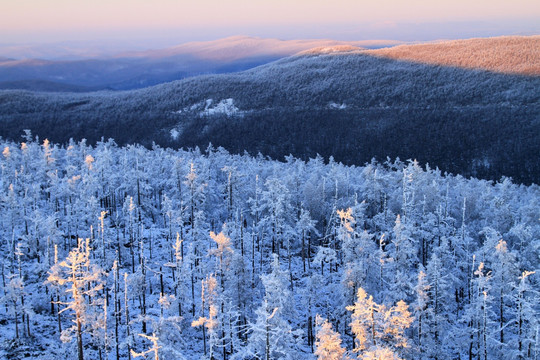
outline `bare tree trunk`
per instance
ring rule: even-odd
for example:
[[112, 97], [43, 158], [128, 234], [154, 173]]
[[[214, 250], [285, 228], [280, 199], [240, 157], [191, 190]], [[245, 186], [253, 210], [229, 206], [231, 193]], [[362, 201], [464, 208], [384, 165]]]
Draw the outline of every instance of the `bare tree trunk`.
[[16, 335], [16, 339], [19, 339], [18, 319], [18, 313], [16, 309], [16, 303], [14, 300], [14, 309], [15, 325]]
[[[129, 315], [128, 300], [128, 294], [127, 277], [128, 277], [127, 273], [124, 273], [124, 303], [125, 319], [127, 336], [128, 340], [130, 336], [131, 336]], [[128, 346], [127, 344], [128, 350], [128, 359], [130, 360], [131, 358], [131, 347], [128, 341]]]
[[78, 355], [78, 360], [84, 360], [83, 352], [82, 333], [80, 314], [77, 312], [76, 316], [77, 334]]
[[302, 230], [302, 244], [301, 251], [303, 267], [303, 272], [305, 275], [306, 269], [306, 265], [305, 248], [305, 230]]
[[268, 320], [268, 316], [266, 319], [266, 345], [265, 349], [266, 355], [266, 360], [270, 360], [270, 340], [269, 338], [270, 328]]
[[58, 302], [57, 309], [57, 315], [58, 329], [60, 335], [62, 332], [61, 318], [59, 302], [60, 302], [60, 300], [59, 295], [57, 290], [56, 298], [57, 304]]

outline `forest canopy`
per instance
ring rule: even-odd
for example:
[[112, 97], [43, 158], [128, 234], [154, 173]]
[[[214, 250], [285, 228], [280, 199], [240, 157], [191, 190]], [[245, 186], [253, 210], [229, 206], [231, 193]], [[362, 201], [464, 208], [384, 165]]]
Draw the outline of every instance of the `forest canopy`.
[[342, 359], [422, 359], [489, 358], [536, 359], [539, 354], [539, 310], [540, 187], [514, 184], [508, 177], [496, 182], [445, 174], [411, 160], [348, 166], [330, 159], [326, 165], [320, 156], [305, 161], [289, 156], [282, 163], [256, 156], [230, 154], [222, 148], [175, 150], [155, 145], [150, 149], [137, 145], [120, 147], [113, 141], [100, 141], [92, 146], [83, 141], [61, 145], [35, 139], [27, 132], [23, 143], [2, 141], [0, 159], [0, 258], [2, 274], [0, 356], [12, 358], [126, 359], [143, 354], [159, 359]]

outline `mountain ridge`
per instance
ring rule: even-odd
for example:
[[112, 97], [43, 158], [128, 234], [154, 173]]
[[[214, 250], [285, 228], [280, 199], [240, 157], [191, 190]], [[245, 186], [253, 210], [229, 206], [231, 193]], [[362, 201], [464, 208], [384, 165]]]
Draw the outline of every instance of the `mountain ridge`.
[[163, 49], [151, 50], [135, 52], [125, 52], [115, 57], [167, 57], [185, 54], [185, 53], [198, 54], [201, 58], [225, 61], [235, 60], [241, 58], [270, 55], [289, 56], [293, 55], [299, 52], [318, 47], [346, 45], [361, 48], [368, 44], [385, 45], [393, 45], [401, 43], [397, 41], [344, 41], [325, 39], [312, 39], [284, 40], [272, 38], [263, 38], [238, 35], [212, 41], [206, 41], [190, 42]]
[[[71, 87], [77, 91], [85, 89], [92, 91], [105, 89], [114, 90], [127, 90], [146, 87], [203, 74], [216, 74], [242, 71], [294, 55], [316, 55], [321, 53], [364, 52], [370, 55], [379, 56], [404, 61], [410, 61], [435, 65], [452, 66], [538, 76], [540, 72], [540, 36], [522, 36], [470, 39], [436, 42], [421, 44], [402, 44], [392, 41], [363, 41], [347, 42], [331, 40], [286, 40], [257, 38], [244, 36], [238, 36], [207, 42], [192, 42], [164, 49], [135, 52], [124, 52], [108, 58], [72, 60], [16, 59], [0, 59], [0, 88], [12, 88], [17, 87], [29, 90], [61, 92]], [[366, 49], [375, 46], [391, 46], [381, 49]], [[32, 89], [31, 84], [39, 85]]]
[[[372, 46], [394, 45], [399, 42], [388, 41], [350, 42], [330, 40], [290, 40], [268, 39], [243, 36], [238, 36], [218, 40], [202, 42], [193, 42], [163, 49], [132, 52], [120, 52], [111, 56], [71, 60], [33, 59], [6, 59], [0, 61], [0, 88], [12, 88], [20, 83], [20, 88], [32, 90], [29, 86], [33, 82], [37, 84], [48, 83], [46, 87], [38, 86], [33, 90], [62, 91], [68, 86], [80, 89], [98, 90], [102, 89], [119, 90], [127, 90], [141, 88], [203, 74], [235, 72], [244, 70], [280, 59], [314, 47], [343, 45], [358, 46], [363, 43]], [[53, 83], [59, 83], [56, 88]]]
[[395, 47], [383, 49], [367, 50], [368, 54], [395, 59], [413, 61], [435, 65], [454, 66], [462, 68], [487, 70], [505, 73], [540, 76], [540, 34], [531, 36], [507, 36], [488, 38], [479, 38], [445, 41], [411, 45], [403, 44]]

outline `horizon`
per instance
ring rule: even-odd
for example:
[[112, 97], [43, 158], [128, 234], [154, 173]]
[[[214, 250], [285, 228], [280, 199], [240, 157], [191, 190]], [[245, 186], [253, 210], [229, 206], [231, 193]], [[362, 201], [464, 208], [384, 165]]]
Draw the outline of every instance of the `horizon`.
[[62, 0], [50, 0], [45, 3], [38, 0], [27, 0], [23, 2], [14, 2], [0, 6], [0, 46], [38, 46], [57, 44], [67, 44], [80, 47], [91, 46], [112, 51], [138, 50], [168, 47], [195, 41], [209, 41], [240, 35], [245, 36], [286, 40], [309, 39], [327, 39], [347, 41], [378, 40], [394, 40], [406, 42], [462, 39], [466, 38], [540, 34], [540, 3], [532, 0], [522, 0], [512, 4], [502, 0], [477, 0], [473, 5], [464, 0], [430, 2], [415, 0], [405, 3], [396, 0], [368, 1], [336, 0], [331, 3], [325, 0], [298, 0], [291, 4], [282, 0], [254, 3], [243, 0], [232, 0], [226, 3], [209, 0], [191, 3], [168, 0], [157, 0], [150, 4], [142, 0], [104, 0], [69, 2]]
[[[265, 40], [270, 39], [282, 41], [327, 40], [349, 42], [372, 42], [374, 48], [389, 47], [401, 44], [427, 43], [478, 38], [492, 38], [510, 36], [535, 36], [540, 35], [540, 31], [503, 32], [485, 31], [466, 31], [462, 29], [454, 35], [433, 29], [427, 36], [414, 38], [415, 28], [411, 28], [401, 32], [401, 36], [392, 37], [388, 36], [332, 36], [267, 36], [260, 34], [236, 33], [232, 32], [223, 36], [202, 34], [190, 37], [158, 36], [154, 37], [148, 36], [136, 39], [132, 38], [102, 38], [75, 40], [58, 40], [12, 43], [0, 43], [0, 57], [19, 59], [41, 59], [48, 60], [61, 59], [70, 60], [115, 56], [125, 53], [158, 50], [194, 43], [217, 42], [235, 38], [258, 39]], [[419, 28], [430, 24], [415, 24]], [[36, 53], [40, 54], [37, 56], [30, 55]]]

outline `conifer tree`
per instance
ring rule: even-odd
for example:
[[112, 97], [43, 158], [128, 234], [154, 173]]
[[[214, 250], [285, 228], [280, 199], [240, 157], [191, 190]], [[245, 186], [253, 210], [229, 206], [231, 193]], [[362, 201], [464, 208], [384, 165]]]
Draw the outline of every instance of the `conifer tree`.
[[[202, 280], [201, 299], [201, 316], [192, 322], [191, 326], [194, 327], [202, 326], [203, 336], [203, 343], [204, 355], [207, 355], [207, 349], [206, 330], [208, 330], [209, 346], [209, 358], [213, 360], [213, 355], [218, 341], [218, 337], [217, 333], [219, 324], [217, 319], [218, 315], [217, 295], [217, 282], [214, 276], [210, 276], [205, 279], [207, 280]], [[205, 316], [206, 308], [208, 308], [208, 315]]]
[[59, 312], [63, 312], [69, 310], [73, 312], [75, 317], [74, 321], [75, 325], [70, 330], [76, 332], [77, 339], [78, 359], [84, 360], [83, 349], [83, 332], [85, 327], [89, 325], [89, 307], [93, 305], [89, 300], [95, 298], [103, 287], [102, 276], [102, 270], [96, 265], [91, 263], [90, 258], [90, 254], [89, 239], [79, 239], [79, 245], [71, 251], [65, 260], [55, 265], [51, 268], [47, 282], [54, 285], [61, 286], [67, 285], [65, 292], [70, 295], [71, 300], [58, 304], [67, 306]]
[[345, 350], [341, 345], [341, 341], [340, 334], [334, 331], [331, 324], [327, 319], [323, 319], [318, 314], [316, 318], [317, 332], [316, 337], [317, 339], [315, 343], [316, 347], [314, 354], [318, 360], [340, 360], [344, 358]]
[[426, 354], [431, 347], [431, 339], [428, 335], [429, 331], [429, 319], [431, 315], [429, 305], [430, 301], [429, 294], [431, 288], [428, 282], [426, 274], [422, 266], [419, 271], [417, 284], [415, 288], [416, 298], [414, 306], [414, 313], [416, 320], [414, 323], [414, 327], [417, 335], [417, 343], [421, 357], [428, 356]]
[[310, 212], [302, 207], [300, 211], [300, 215], [296, 225], [295, 229], [297, 236], [301, 237], [300, 241], [301, 245], [301, 252], [303, 268], [303, 272], [306, 273], [306, 262], [309, 266], [311, 258], [311, 242], [312, 234], [320, 237], [320, 235], [316, 227], [317, 222], [311, 218]]
[[143, 334], [137, 334], [140, 336], [150, 341], [151, 341], [152, 345], [149, 349], [143, 352], [139, 353], [135, 352], [131, 348], [130, 353], [133, 358], [142, 357], [146, 358], [146, 354], [154, 353], [154, 360], [159, 360], [159, 349], [161, 348], [158, 344], [158, 337], [154, 334], [150, 336]]
[[538, 341], [538, 331], [540, 324], [537, 307], [536, 307], [539, 294], [538, 290], [534, 289], [528, 277], [536, 273], [533, 271], [524, 271], [519, 278], [519, 283], [516, 290], [517, 294], [514, 294], [515, 307], [517, 308], [514, 322], [517, 332], [517, 340], [512, 354], [519, 359], [532, 358], [537, 359], [540, 349]]
[[183, 252], [183, 240], [180, 239], [180, 235], [181, 234], [177, 233], [176, 241], [173, 247], [174, 251], [175, 267], [176, 278], [175, 279], [175, 294], [176, 300], [178, 304], [178, 316], [182, 316], [182, 302], [184, 298], [183, 279], [183, 269], [184, 265]]
[[287, 287], [288, 272], [280, 270], [276, 254], [274, 258], [271, 274], [261, 276], [265, 290], [265, 294], [262, 304], [256, 311], [256, 321], [250, 325], [251, 333], [248, 340], [248, 347], [254, 355], [265, 360], [276, 359], [295, 359], [298, 355], [296, 347], [295, 336], [299, 336], [299, 332], [293, 332], [292, 327], [288, 319], [293, 319], [295, 314], [291, 301], [291, 294]]
[[396, 305], [389, 308], [382, 304], [378, 304], [374, 301], [372, 296], [368, 296], [364, 289], [359, 287], [355, 304], [347, 307], [347, 310], [352, 311], [352, 316], [351, 329], [355, 336], [355, 347], [354, 352], [359, 353], [361, 359], [368, 358], [376, 353], [389, 354], [393, 356], [403, 349], [409, 347], [408, 340], [405, 334], [405, 330], [409, 328], [414, 320], [408, 310], [408, 306], [404, 301], [400, 300]]
[[266, 227], [268, 235], [271, 239], [272, 253], [278, 254], [279, 257], [281, 246], [282, 248], [284, 238], [290, 231], [291, 226], [289, 222], [293, 217], [291, 213], [290, 193], [287, 187], [277, 178], [270, 178], [265, 183], [266, 189], [262, 194], [262, 205], [266, 212], [266, 215], [262, 218], [263, 222]]
[[22, 306], [21, 300], [24, 295], [24, 284], [21, 278], [17, 275], [12, 275], [8, 283], [4, 287], [5, 294], [0, 301], [0, 305], [1, 304], [5, 305], [7, 309], [9, 309], [8, 313], [13, 316], [13, 320], [15, 325], [15, 339], [19, 340], [20, 336], [20, 332], [19, 328], [20, 324], [24, 326], [24, 322], [22, 322], [19, 318], [22, 312]]

